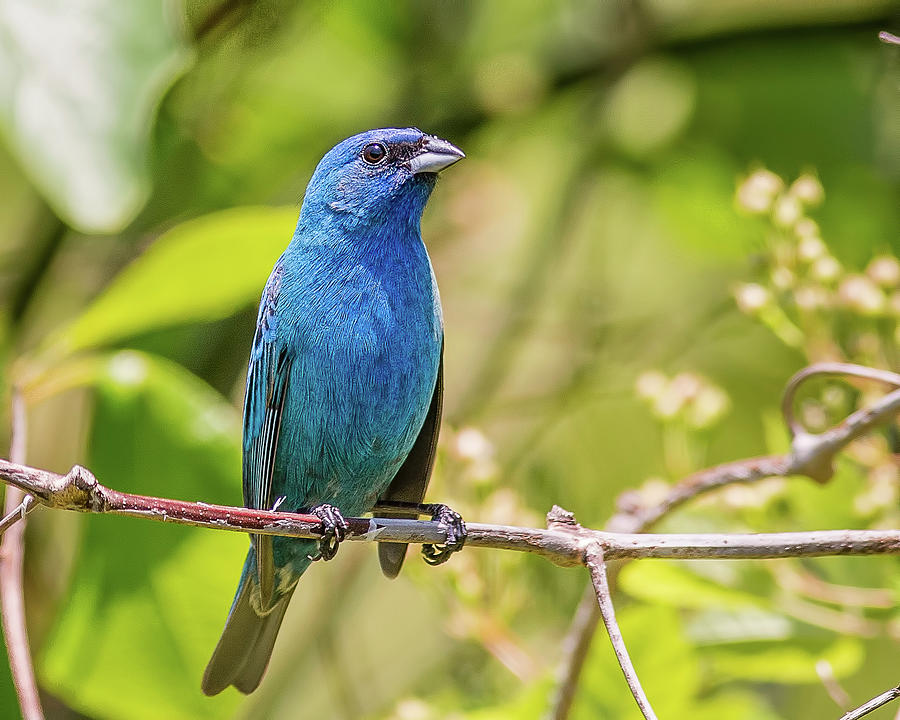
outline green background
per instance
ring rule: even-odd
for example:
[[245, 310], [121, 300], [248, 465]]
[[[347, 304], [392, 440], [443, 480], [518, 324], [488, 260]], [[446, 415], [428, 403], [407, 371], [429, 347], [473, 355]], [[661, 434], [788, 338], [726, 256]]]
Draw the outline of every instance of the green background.
[[[422, 224], [440, 285], [446, 320], [446, 409], [438, 464], [428, 497], [448, 502], [471, 520], [538, 526], [553, 502], [573, 511], [583, 525], [602, 527], [625, 489], [655, 490], [702, 466], [787, 449], [777, 407], [787, 377], [812, 359], [839, 358], [896, 368], [900, 280], [882, 282], [871, 307], [849, 295], [842, 279], [820, 282], [797, 259], [793, 229], [735, 202], [737, 184], [763, 166], [790, 182], [807, 172], [824, 186], [825, 202], [807, 210], [846, 280], [900, 251], [898, 49], [878, 42], [877, 31], [891, 28], [891, 3], [875, 0], [811, 3], [799, 0], [384, 2], [361, 0], [340, 3], [36, 0], [0, 8], [0, 369], [5, 397], [14, 381], [27, 387], [30, 464], [64, 472], [77, 461], [115, 489], [208, 502], [240, 504], [240, 404], [257, 299], [273, 262], [290, 238], [306, 182], [320, 156], [344, 136], [372, 127], [414, 125], [460, 145], [469, 157], [441, 177]], [[39, 511], [28, 521], [26, 582], [29, 629], [48, 718], [539, 718], [548, 704], [563, 637], [587, 578], [534, 557], [471, 549], [436, 570], [412, 559], [396, 582], [381, 579], [371, 546], [355, 544], [303, 577], [262, 687], [247, 699], [232, 689], [211, 700], [199, 694], [199, 680], [227, 612], [247, 543], [238, 535], [124, 519]], [[622, 631], [659, 717], [757, 719], [840, 716], [815, 669], [823, 659], [856, 705], [897, 683], [897, 560], [839, 558], [814, 562], [642, 562], [624, 569], [615, 592]], [[723, 493], [667, 519], [666, 530], [725, 531], [893, 527], [900, 521], [896, 437], [888, 431], [854, 449], [827, 487], [801, 479]], [[601, 631], [589, 656], [573, 718], [636, 718], [636, 709]], [[650, 370], [696, 379], [716, 407], [702, 423], [691, 415], [700, 398], [675, 394], [676, 412], [640, 397], [635, 381]], [[804, 419], [834, 419], [867, 399], [868, 385], [806, 397]], [[769, 313], [740, 312], [732, 296], [752, 280], [770, 291]], [[806, 314], [796, 301], [798, 287], [825, 288], [828, 306]], [[0, 716], [18, 712], [8, 675], [1, 675]], [[876, 588], [837, 601], [822, 585]]]

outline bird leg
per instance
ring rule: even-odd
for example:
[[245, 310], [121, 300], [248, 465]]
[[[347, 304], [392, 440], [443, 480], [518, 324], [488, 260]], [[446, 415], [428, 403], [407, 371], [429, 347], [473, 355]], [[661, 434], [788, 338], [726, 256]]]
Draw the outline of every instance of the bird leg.
[[459, 551], [464, 545], [467, 535], [467, 530], [461, 515], [444, 504], [430, 503], [426, 504], [387, 500], [379, 500], [375, 507], [376, 511], [380, 509], [391, 510], [403, 510], [415, 513], [419, 515], [429, 515], [432, 521], [436, 521], [446, 531], [446, 539], [444, 543], [439, 545], [428, 543], [423, 544], [422, 552], [425, 562], [430, 565], [439, 565], [447, 561], [453, 553]]
[[447, 561], [453, 553], [459, 551], [464, 545], [467, 535], [467, 530], [462, 517], [448, 506], [443, 504], [432, 504], [425, 506], [432, 510], [431, 519], [439, 523], [446, 531], [446, 540], [441, 546], [428, 543], [422, 545], [422, 552], [425, 562], [430, 565], [438, 565]]
[[336, 556], [339, 544], [344, 540], [349, 526], [338, 508], [329, 504], [321, 504], [310, 509], [309, 513], [314, 515], [320, 519], [322, 524], [322, 536], [319, 542], [319, 559], [326, 561], [331, 560]]

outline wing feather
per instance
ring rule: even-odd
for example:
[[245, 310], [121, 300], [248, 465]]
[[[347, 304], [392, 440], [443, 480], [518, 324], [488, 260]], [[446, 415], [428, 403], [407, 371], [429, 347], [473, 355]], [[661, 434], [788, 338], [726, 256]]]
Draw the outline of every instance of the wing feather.
[[[424, 498], [434, 463], [442, 414], [443, 388], [443, 342], [435, 386], [428, 413], [411, 451], [381, 499], [417, 503], [421, 503]], [[379, 543], [378, 549], [380, 562], [383, 573], [388, 577], [396, 577], [399, 573], [405, 557], [407, 545], [398, 543]], [[383, 512], [384, 517], [409, 518], [417, 517], [416, 513], [392, 512]]]
[[[245, 505], [252, 508], [271, 509], [277, 499], [272, 497], [272, 478], [291, 364], [291, 358], [285, 347], [278, 342], [276, 309], [282, 274], [281, 261], [276, 265], [263, 293], [249, 365], [244, 405], [243, 491]], [[262, 608], [268, 607], [274, 592], [274, 572], [272, 556], [272, 541], [270, 536], [251, 535], [251, 539], [256, 549], [256, 570]]]

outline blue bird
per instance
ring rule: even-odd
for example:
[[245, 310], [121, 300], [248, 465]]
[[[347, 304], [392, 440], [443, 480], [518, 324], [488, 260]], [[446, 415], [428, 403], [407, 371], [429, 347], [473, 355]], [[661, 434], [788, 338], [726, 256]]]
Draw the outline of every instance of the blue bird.
[[[343, 140], [323, 157], [309, 182], [293, 238], [272, 271], [262, 295], [248, 369], [243, 413], [243, 494], [246, 507], [312, 512], [322, 520], [322, 541], [251, 535], [251, 545], [225, 627], [201, 681], [204, 694], [215, 695], [231, 685], [248, 694], [260, 684], [290, 599], [300, 577], [314, 559], [333, 557], [347, 528], [343, 516], [355, 516], [385, 506], [392, 517], [414, 517], [425, 511], [447, 527], [447, 545], [422, 547], [427, 561], [436, 565], [462, 546], [466, 529], [458, 515], [444, 505], [421, 505], [433, 464], [442, 404], [443, 324], [437, 284], [420, 232], [420, 219], [439, 172], [464, 157], [462, 151], [446, 141], [412, 128], [371, 130]], [[379, 543], [379, 558], [385, 575], [396, 577], [406, 553], [406, 545]]]

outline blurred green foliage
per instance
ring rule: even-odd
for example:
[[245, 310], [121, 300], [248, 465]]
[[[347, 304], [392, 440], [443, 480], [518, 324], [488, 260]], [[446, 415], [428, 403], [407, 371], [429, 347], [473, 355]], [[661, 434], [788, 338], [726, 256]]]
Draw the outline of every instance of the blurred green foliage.
[[[892, 4], [879, 0], [819, 4], [790, 0], [695, 2], [399, 2], [290, 3], [285, 0], [142, 0], [134, 2], [7, 3], [0, 11], [0, 374], [28, 392], [31, 464], [63, 471], [78, 461], [117, 489], [210, 502], [240, 503], [239, 409], [257, 299], [270, 266], [290, 237], [303, 187], [319, 157], [338, 139], [368, 127], [415, 125], [459, 143], [469, 158], [441, 179], [423, 225], [441, 287], [447, 331], [446, 417], [431, 495], [482, 521], [535, 526], [553, 502], [574, 511], [583, 525], [602, 526], [623, 490], [650, 504], [668, 484], [701, 466], [786, 449], [778, 405], [786, 378], [809, 360], [843, 359], [897, 369], [900, 307], [898, 50], [876, 42]], [[396, 720], [539, 718], [547, 707], [560, 645], [586, 578], [529, 556], [469, 550], [438, 570], [411, 561], [393, 584], [380, 578], [370, 547], [348, 547], [337, 563], [311, 569], [288, 615], [266, 681], [252, 697], [202, 698], [198, 681], [228, 609], [247, 541], [241, 536], [120, 519], [42, 512], [29, 522], [26, 587], [31, 637], [50, 718], [366, 717]], [[617, 611], [635, 664], [660, 717], [759, 719], [840, 715], [819, 677], [824, 666], [858, 703], [892, 686], [900, 624], [896, 559], [833, 558], [813, 561], [636, 563], [623, 569], [616, 592]], [[798, 479], [728, 489], [666, 518], [667, 530], [738, 531], [897, 526], [900, 521], [897, 432], [892, 428], [855, 443], [825, 487]], [[638, 715], [604, 636], [591, 649], [573, 718]], [[811, 430], [823, 429], [882, 389], [821, 381], [800, 396], [797, 414]], [[0, 715], [16, 715], [7, 670], [0, 679]]]

